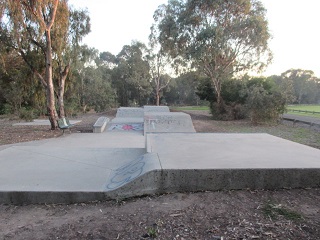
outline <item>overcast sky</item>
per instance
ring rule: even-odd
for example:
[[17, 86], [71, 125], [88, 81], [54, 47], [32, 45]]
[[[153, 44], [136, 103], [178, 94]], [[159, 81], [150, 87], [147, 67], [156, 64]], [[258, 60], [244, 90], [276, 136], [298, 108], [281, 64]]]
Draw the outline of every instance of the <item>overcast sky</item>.
[[[264, 75], [279, 74], [291, 68], [300, 68], [314, 71], [319, 78], [320, 76], [320, 16], [319, 12], [320, 6], [320, 0], [262, 0], [263, 3], [267, 10], [267, 17], [269, 21], [269, 27], [273, 37], [270, 43], [274, 56], [273, 62], [268, 68]], [[152, 16], [157, 7], [162, 4], [167, 3], [167, 0], [69, 0], [70, 4], [77, 8], [87, 8], [89, 12], [92, 26], [90, 34], [84, 39], [83, 43], [96, 48], [101, 52], [108, 51], [114, 54], [118, 54], [124, 45], [130, 44], [132, 40], [138, 40], [147, 43], [150, 30], [153, 20]]]

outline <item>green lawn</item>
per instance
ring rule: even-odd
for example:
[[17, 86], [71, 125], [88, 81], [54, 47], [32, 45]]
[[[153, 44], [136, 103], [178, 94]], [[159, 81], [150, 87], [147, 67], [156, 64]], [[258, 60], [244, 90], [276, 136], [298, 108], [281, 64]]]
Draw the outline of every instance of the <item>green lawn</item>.
[[207, 106], [188, 106], [178, 107], [172, 106], [171, 109], [179, 111], [188, 110], [202, 110], [209, 111], [209, 107]]
[[290, 105], [287, 107], [289, 111], [289, 109], [298, 110], [309, 111], [313, 111], [320, 112], [320, 105]]
[[[288, 111], [287, 113], [292, 114], [304, 116], [308, 116], [320, 118], [320, 105], [290, 105], [287, 107]], [[306, 111], [310, 111], [310, 113], [309, 113], [294, 111], [295, 110]], [[312, 112], [319, 112], [317, 113], [311, 113]]]

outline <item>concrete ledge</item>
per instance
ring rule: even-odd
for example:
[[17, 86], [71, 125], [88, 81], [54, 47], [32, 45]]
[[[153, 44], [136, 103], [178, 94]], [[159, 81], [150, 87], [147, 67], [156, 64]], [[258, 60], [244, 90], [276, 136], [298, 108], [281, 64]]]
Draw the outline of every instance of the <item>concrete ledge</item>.
[[197, 169], [165, 170], [162, 171], [162, 180], [159, 191], [162, 192], [197, 191], [235, 190], [248, 189], [267, 189], [271, 190], [287, 188], [316, 188], [320, 187], [320, 169]]
[[96, 133], [102, 133], [105, 129], [106, 126], [110, 119], [106, 117], [99, 117], [98, 119], [93, 126], [93, 132]]
[[150, 112], [170, 112], [170, 111], [169, 107], [165, 106], [144, 106], [144, 111], [145, 113]]
[[[271, 190], [287, 188], [320, 188], [320, 169], [216, 169], [196, 169], [192, 170], [188, 169], [172, 170], [150, 169], [138, 176], [131, 181], [129, 177], [124, 184], [113, 189], [106, 189], [107, 191], [96, 192], [92, 191], [80, 192], [63, 192], [59, 191], [47, 192], [43, 191], [33, 192], [22, 191], [18, 192], [0, 192], [0, 202], [4, 204], [25, 204], [48, 203], [71, 203], [126, 198], [151, 194], [161, 194], [173, 192], [189, 192], [227, 190], [256, 189], [266, 189]], [[138, 167], [136, 172], [140, 173]]]
[[144, 119], [142, 118], [134, 118], [130, 117], [132, 118], [126, 117], [117, 117], [113, 119], [112, 118], [111, 123], [117, 124], [122, 123], [143, 123], [144, 121]]
[[143, 118], [144, 114], [144, 112], [143, 108], [127, 107], [119, 107], [117, 111], [116, 118], [127, 118], [125, 117], [132, 118]]
[[144, 130], [145, 134], [148, 133], [195, 133], [195, 131], [190, 115], [186, 114], [187, 113], [175, 112], [149, 112], [144, 114]]

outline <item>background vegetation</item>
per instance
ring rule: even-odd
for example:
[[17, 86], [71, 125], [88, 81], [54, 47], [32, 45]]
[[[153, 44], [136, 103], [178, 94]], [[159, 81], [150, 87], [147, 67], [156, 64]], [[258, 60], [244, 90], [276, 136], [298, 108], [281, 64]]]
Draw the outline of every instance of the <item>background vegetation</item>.
[[[158, 104], [176, 106], [209, 106], [214, 118], [226, 120], [249, 117], [254, 123], [267, 120], [275, 121], [288, 104], [320, 104], [320, 81], [311, 70], [291, 69], [279, 75], [258, 78], [246, 75], [244, 70], [254, 70], [258, 65], [260, 69], [269, 62], [260, 61], [271, 56], [268, 46], [269, 35], [265, 15], [265, 10], [259, 1], [245, 0], [241, 6], [235, 1], [173, 1], [156, 9], [149, 44], [134, 42], [124, 46], [118, 54], [114, 55], [109, 52], [101, 52], [89, 46], [81, 45], [81, 38], [90, 32], [90, 19], [86, 11], [69, 8], [67, 1], [49, 0], [40, 2], [45, 14], [49, 14], [54, 2], [60, 4], [57, 13], [60, 17], [54, 23], [51, 30], [53, 36], [52, 47], [52, 79], [54, 87], [55, 106], [58, 110], [58, 114], [68, 116], [91, 110], [99, 112], [119, 106], [137, 106]], [[9, 18], [11, 9], [21, 9], [29, 1], [21, 1], [21, 6], [15, 1], [0, 1], [0, 108], [0, 114], [15, 114], [25, 119], [30, 119], [48, 114], [48, 90], [42, 80], [46, 75], [45, 48], [46, 38], [41, 23], [37, 29], [38, 21], [27, 11], [21, 12], [23, 19]], [[217, 19], [223, 19], [224, 14], [235, 15], [222, 24], [229, 26], [224, 30]], [[235, 41], [248, 51], [238, 55], [239, 51], [233, 48]], [[220, 6], [213, 17], [209, 12], [216, 7], [216, 3]], [[252, 29], [248, 32], [242, 31], [245, 24], [250, 23], [246, 29]], [[196, 9], [198, 15], [186, 15]], [[60, 84], [65, 76], [65, 84]], [[247, 52], [253, 57], [248, 59]], [[176, 34], [172, 38], [167, 34]], [[24, 18], [25, 25], [20, 24]], [[238, 19], [233, 23], [230, 19]], [[24, 28], [28, 23], [30, 28]], [[245, 63], [239, 60], [246, 59]]]

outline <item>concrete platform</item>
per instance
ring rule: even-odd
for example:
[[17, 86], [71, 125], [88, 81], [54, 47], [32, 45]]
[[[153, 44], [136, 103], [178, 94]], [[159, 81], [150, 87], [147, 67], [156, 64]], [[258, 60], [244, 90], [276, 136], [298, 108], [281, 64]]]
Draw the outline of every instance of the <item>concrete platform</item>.
[[[40, 125], [46, 126], [50, 126], [51, 124], [49, 120], [47, 119], [34, 119], [33, 121], [27, 122], [22, 122], [13, 124], [13, 126], [26, 126], [30, 125], [35, 126], [39, 125], [42, 126]], [[81, 120], [70, 120], [71, 125], [72, 124], [75, 124], [81, 122]]]
[[264, 189], [320, 187], [320, 150], [292, 142], [266, 134], [163, 133], [147, 134], [146, 141], [142, 131], [111, 132], [107, 131], [100, 134], [86, 133], [79, 133], [67, 134], [59, 138], [18, 144], [7, 145], [0, 147], [0, 203], [26, 204], [31, 203], [68, 203], [112, 199], [136, 196], [147, 194], [157, 194], [171, 192], [231, 189]]
[[195, 133], [195, 131], [190, 115], [180, 112], [146, 112], [144, 115], [144, 130], [145, 134], [150, 133]]

